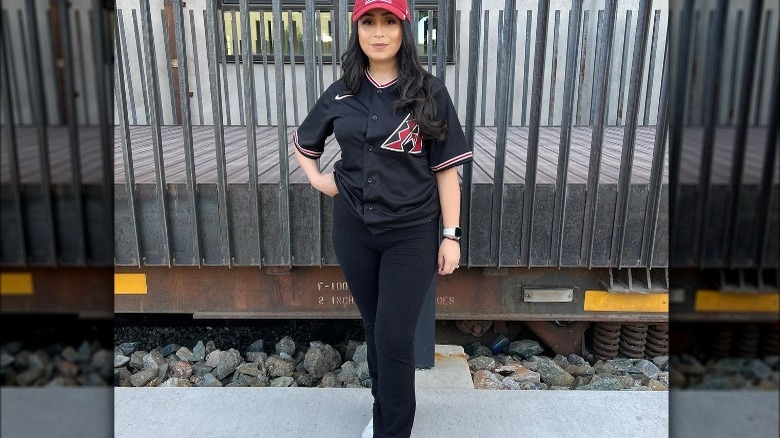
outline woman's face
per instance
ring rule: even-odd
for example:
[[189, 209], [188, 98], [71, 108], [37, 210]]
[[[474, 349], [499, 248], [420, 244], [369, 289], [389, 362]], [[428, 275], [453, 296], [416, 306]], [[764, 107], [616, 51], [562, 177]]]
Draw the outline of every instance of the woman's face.
[[381, 63], [395, 60], [395, 57], [400, 48], [402, 39], [402, 33], [401, 20], [389, 11], [384, 9], [377, 8], [367, 12], [358, 19], [358, 37], [361, 48], [368, 58], [371, 63]]

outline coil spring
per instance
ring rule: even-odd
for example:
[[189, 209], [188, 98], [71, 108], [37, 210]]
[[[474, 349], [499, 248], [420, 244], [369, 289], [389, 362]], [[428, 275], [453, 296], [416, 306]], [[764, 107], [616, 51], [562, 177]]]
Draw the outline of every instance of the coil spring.
[[734, 344], [734, 354], [739, 357], [755, 357], [758, 352], [760, 333], [760, 328], [758, 324], [743, 324], [738, 328], [736, 341]]
[[612, 359], [617, 357], [618, 353], [621, 328], [619, 324], [611, 323], [597, 323], [594, 325], [593, 338], [593, 351], [595, 356], [599, 359]]
[[624, 357], [638, 359], [644, 357], [646, 340], [648, 333], [648, 326], [645, 324], [624, 324], [621, 329], [621, 333], [619, 347], [619, 354]]
[[648, 328], [645, 349], [645, 353], [646, 357], [651, 358], [667, 355], [669, 350], [669, 328], [668, 324], [657, 324], [648, 326]]
[[733, 328], [731, 324], [720, 324], [715, 327], [714, 334], [710, 342], [710, 351], [713, 358], [720, 358], [727, 357], [730, 355], [733, 336]]
[[762, 327], [762, 331], [760, 347], [760, 357], [764, 357], [772, 355], [776, 355], [780, 354], [780, 324], [767, 324]]

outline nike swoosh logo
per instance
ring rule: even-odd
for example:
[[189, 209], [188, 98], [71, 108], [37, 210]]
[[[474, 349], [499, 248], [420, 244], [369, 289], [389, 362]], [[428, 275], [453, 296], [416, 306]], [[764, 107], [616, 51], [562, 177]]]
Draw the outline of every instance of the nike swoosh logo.
[[342, 95], [337, 94], [335, 97], [335, 100], [340, 100], [348, 97], [352, 97], [354, 95], [350, 94]]

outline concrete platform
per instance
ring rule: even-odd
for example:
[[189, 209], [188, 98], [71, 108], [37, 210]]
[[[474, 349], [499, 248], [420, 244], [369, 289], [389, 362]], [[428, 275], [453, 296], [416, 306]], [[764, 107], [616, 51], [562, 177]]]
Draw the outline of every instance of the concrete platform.
[[430, 369], [420, 369], [415, 372], [415, 386], [419, 389], [473, 389], [473, 383], [467, 362], [467, 357], [464, 351], [463, 347], [454, 345], [442, 345], [435, 345], [434, 356], [435, 366]]

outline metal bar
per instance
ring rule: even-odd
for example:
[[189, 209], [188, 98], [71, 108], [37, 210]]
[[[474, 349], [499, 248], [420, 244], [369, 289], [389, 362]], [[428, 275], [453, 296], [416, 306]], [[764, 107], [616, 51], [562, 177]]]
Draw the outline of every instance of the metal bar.
[[299, 125], [299, 114], [297, 102], [298, 102], [296, 72], [295, 48], [294, 43], [295, 26], [292, 17], [292, 10], [287, 10], [289, 30], [288, 28], [289, 51], [290, 63], [291, 81], [293, 96], [293, 112], [295, 125]]
[[628, 54], [628, 46], [630, 31], [630, 23], [632, 15], [632, 10], [626, 11], [626, 16], [623, 39], [623, 48], [621, 60], [619, 85], [618, 86], [618, 96], [616, 120], [616, 124], [619, 125], [623, 122], [624, 96], [625, 75], [626, 65]]
[[83, 203], [80, 144], [78, 134], [78, 121], [75, 98], [75, 91], [74, 56], [71, 44], [71, 39], [69, 5], [67, 0], [58, 0], [58, 7], [60, 26], [60, 39], [62, 46], [64, 77], [64, 99], [66, 106], [68, 124], [67, 124], [70, 158], [71, 178], [74, 194], [73, 198], [74, 206], [72, 213], [77, 229], [73, 230], [77, 236], [77, 265], [84, 265], [87, 258], [86, 234]]
[[523, 230], [521, 235], [522, 239], [520, 257], [520, 264], [530, 266], [530, 248], [532, 243], [533, 225], [538, 151], [539, 147], [539, 131], [541, 123], [541, 110], [547, 41], [549, 2], [545, 0], [539, 0], [537, 4], [537, 19], [534, 54], [534, 66], [532, 82], [531, 107], [529, 124], [528, 143], [524, 184], [525, 193], [523, 199]]
[[193, 262], [200, 266], [202, 250], [200, 238], [200, 224], [198, 218], [196, 193], [197, 185], [194, 156], [194, 151], [189, 93], [187, 55], [184, 34], [184, 23], [183, 0], [174, 0], [172, 8], [176, 43], [176, 55], [178, 60], [179, 88], [183, 137], [183, 142], [188, 192], [191, 209], [191, 222], [193, 226], [193, 242], [194, 258]]
[[[632, 63], [630, 75], [625, 125], [624, 129], [622, 153], [619, 175], [617, 200], [616, 200], [610, 256], [610, 266], [623, 269], [623, 256], [631, 183], [631, 172], [633, 163], [636, 138], [636, 128], [638, 123], [640, 94], [642, 86], [642, 79], [645, 60], [652, 0], [640, 0], [637, 15], [637, 24], [635, 32]], [[619, 241], [614, 240], [615, 235], [619, 236]], [[663, 167], [658, 170], [663, 173]]]
[[[702, 97], [699, 109], [699, 123], [704, 125], [707, 117], [707, 108], [710, 107], [708, 99], [711, 97], [707, 92], [706, 86], [707, 88], [706, 77], [705, 80], [701, 81]], [[714, 22], [713, 15], [715, 11], [710, 10], [707, 16], [707, 32], [706, 39], [709, 48], [713, 40], [712, 35]], [[713, 55], [710, 51], [705, 51], [705, 65], [709, 65], [711, 61], [710, 60]]]
[[316, 50], [315, 47], [316, 42], [314, 30], [315, 14], [314, 0], [306, 0], [305, 5], [305, 9], [303, 15], [303, 42], [304, 40], [303, 48], [305, 77], [307, 105], [307, 113], [315, 105], [317, 97], [316, 90], [315, 64], [314, 59]]
[[677, 68], [672, 82], [675, 86], [674, 99], [670, 99], [671, 116], [668, 122], [670, 127], [669, 132], [669, 154], [669, 185], [670, 189], [669, 200], [670, 227], [669, 232], [669, 254], [671, 262], [676, 263], [675, 253], [679, 207], [677, 203], [680, 198], [680, 188], [679, 179], [682, 144], [683, 123], [685, 112], [685, 97], [687, 93], [687, 87], [691, 24], [693, 16], [692, 12], [693, 6], [693, 0], [686, 0], [681, 14], [680, 25], [680, 33], [677, 51]]
[[76, 42], [79, 54], [79, 64], [81, 76], [81, 91], [78, 98], [82, 101], [83, 119], [85, 124], [89, 124], [89, 115], [87, 81], [87, 77], [85, 69], [87, 65], [85, 61], [84, 54], [85, 47], [83, 38], [82, 37], [82, 28], [80, 11], [75, 9], [74, 13], [76, 37]]
[[519, 20], [518, 11], [514, 10], [513, 12], [514, 16], [514, 25], [512, 26], [511, 59], [513, 60], [510, 67], [510, 86], [508, 100], [509, 98], [508, 107], [508, 125], [513, 125], [513, 113], [516, 77], [516, 62], [517, 58], [516, 54], [517, 50], [517, 24]]
[[[289, 171], [286, 109], [284, 63], [275, 62], [277, 112], [277, 119], [280, 169], [279, 222], [281, 226], [280, 233], [284, 241], [282, 264], [292, 266], [291, 254], [290, 202], [289, 181]], [[273, 5], [274, 36], [276, 41], [283, 41], [282, 16], [282, 9], [281, 0], [274, 0]], [[281, 60], [283, 55], [281, 43], [275, 46], [274, 56], [276, 60]], [[342, 31], [346, 33], [347, 13], [340, 17], [342, 23]], [[346, 0], [340, 6], [346, 9]]]
[[732, 64], [729, 87], [729, 93], [726, 118], [728, 124], [733, 124], [735, 98], [737, 81], [738, 67], [739, 63], [737, 61], [740, 51], [740, 40], [743, 15], [743, 11], [739, 10], [736, 18], [734, 34], [734, 41], [732, 51], [733, 58], [731, 64]]
[[487, 99], [487, 70], [488, 60], [489, 44], [490, 38], [488, 38], [489, 33], [489, 10], [484, 10], [484, 32], [483, 53], [482, 67], [483, 65], [482, 74], [482, 90], [481, 94], [482, 98], [481, 105], [481, 112], [480, 125], [485, 126], [486, 103]]
[[146, 75], [148, 79], [147, 84], [150, 108], [149, 107], [155, 165], [155, 174], [158, 205], [166, 254], [165, 259], [169, 268], [172, 264], [171, 240], [169, 235], [168, 206], [165, 179], [163, 149], [161, 134], [161, 126], [162, 118], [160, 113], [161, 107], [159, 91], [159, 82], [151, 16], [149, 0], [141, 0], [141, 21], [143, 33]]
[[[507, 137], [507, 103], [509, 84], [509, 73], [511, 58], [511, 28], [513, 24], [514, 14], [508, 14], [500, 35], [498, 57], [496, 89], [498, 110], [496, 117], [497, 137], [496, 144], [492, 206], [491, 251], [491, 264], [501, 268], [501, 238], [504, 185], [504, 173]], [[513, 11], [515, 7], [515, 0], [505, 0], [504, 11]], [[540, 7], [542, 7], [544, 0], [540, 0]]]
[[[652, 38], [648, 71], [648, 75], [646, 87], [643, 123], [645, 126], [649, 124], [649, 118], [650, 106], [652, 99], [652, 93], [654, 82], [654, 76], [657, 45], [660, 17], [661, 11], [657, 9], [654, 13]], [[667, 30], [669, 27], [667, 22], [667, 24]]]
[[319, 96], [324, 92], [324, 80], [323, 76], [324, 70], [323, 53], [324, 49], [322, 35], [323, 37], [322, 28], [322, 15], [321, 11], [316, 11], [316, 20], [315, 24], [317, 45], [318, 67], [318, 78]]
[[[137, 59], [140, 67], [143, 67], [144, 61], [141, 45], [141, 38], [139, 34], [138, 23], [136, 12], [136, 9], [131, 9], [132, 15], [134, 31], [134, 36], [136, 44]], [[145, 119], [146, 125], [150, 123], [149, 105], [147, 91], [146, 77], [144, 73], [144, 68], [139, 68], [138, 73], [140, 77], [141, 81], [142, 90], [146, 120]], [[131, 70], [128, 70], [128, 83], [132, 83], [132, 79], [129, 74]], [[130, 64], [127, 62], [127, 68], [130, 69]]]
[[261, 17], [258, 34], [260, 37], [260, 49], [262, 54], [262, 58], [264, 81], [264, 86], [266, 101], [266, 111], [267, 123], [269, 126], [272, 124], [271, 119], [270, 87], [270, 81], [268, 71], [267, 47], [265, 33], [265, 11], [260, 11]]
[[[11, 42], [9, 38], [7, 11], [2, 11], [3, 29], [0, 33], [0, 81], [2, 88], [2, 112], [5, 117], [7, 153], [8, 167], [10, 176], [13, 201], [13, 209], [16, 220], [16, 231], [20, 264], [25, 267], [28, 263], [27, 256], [27, 247], [25, 237], [25, 222], [23, 214], [21, 198], [21, 182], [20, 177], [14, 114], [9, 76], [15, 74], [11, 71], [10, 52]], [[23, 44], [27, 43], [26, 38], [22, 38]]]
[[[733, 266], [735, 262], [734, 254], [738, 238], [738, 227], [740, 216], [741, 184], [746, 150], [747, 126], [750, 112], [749, 108], [754, 84], [753, 80], [742, 80], [741, 86], [737, 116], [731, 171], [730, 192], [733, 199], [729, 198], [730, 208], [726, 209], [726, 217], [723, 222], [729, 227], [724, 234], [724, 239], [722, 243], [729, 265]], [[749, 11], [745, 49], [741, 63], [743, 67], [743, 78], [754, 78], [756, 64], [756, 53], [760, 23], [760, 16], [763, 5], [763, 0], [753, 0]], [[757, 99], [761, 98], [756, 94]]]
[[577, 89], [577, 99], [576, 124], [580, 125], [584, 124], [582, 119], [583, 117], [583, 108], [584, 104], [583, 99], [583, 89], [585, 77], [585, 72], [587, 64], [588, 40], [590, 30], [589, 27], [589, 10], [583, 11], [582, 42], [580, 52], [580, 61], [578, 75], [579, 79]]
[[44, 214], [46, 221], [48, 239], [48, 264], [56, 267], [58, 251], [55, 232], [51, 191], [51, 179], [49, 162], [48, 139], [47, 129], [48, 121], [47, 106], [43, 70], [41, 63], [41, 54], [35, 0], [27, 0], [27, 8], [28, 28], [30, 32], [29, 46], [31, 54], [31, 72], [32, 83], [36, 85], [35, 90], [35, 99], [31, 106], [34, 110], [34, 121], [37, 126], [38, 154], [41, 176], [41, 191], [44, 200], [43, 204]]
[[558, 55], [559, 34], [560, 20], [560, 10], [556, 10], [555, 13], [554, 34], [553, 45], [553, 52], [551, 61], [550, 88], [550, 98], [548, 108], [548, 125], [553, 125], [555, 102]]
[[[33, 87], [31, 83], [32, 77], [29, 72], [30, 72], [31, 65], [28, 56], [28, 50], [22, 50], [24, 65], [27, 80], [26, 82], [29, 102], [31, 106], [35, 101], [33, 91]], [[26, 33], [22, 9], [17, 10], [19, 24], [20, 34], [22, 41], [27, 42], [28, 40]], [[30, 106], [30, 123], [34, 122], [34, 116], [32, 108]], [[20, 122], [22, 119], [21, 107], [17, 107], [17, 112]], [[10, 29], [9, 25], [3, 25], [4, 29]], [[10, 43], [10, 39], [6, 40]]]
[[[116, 66], [115, 70], [115, 87], [116, 97], [119, 101], [116, 109], [118, 116], [117, 124], [120, 134], [121, 145], [123, 154], [123, 165], [125, 181], [125, 187], [131, 212], [131, 218], [135, 240], [136, 259], [139, 267], [141, 266], [142, 255], [141, 248], [141, 234], [139, 228], [139, 217], [136, 205], [135, 194], [135, 180], [134, 171], [129, 123], [125, 100], [127, 95], [123, 63], [126, 61], [120, 57], [118, 51], [118, 45], [115, 43], [114, 48]], [[115, 26], [114, 35], [115, 41], [119, 41], [121, 31]]]
[[417, 25], [418, 25], [417, 20], [417, 15], [416, 4], [415, 0], [409, 0], [407, 2], [410, 14], [410, 21], [412, 30], [412, 34], [415, 42], [418, 42]]
[[[239, 51], [241, 51], [238, 41], [237, 34], [237, 23], [235, 15], [235, 10], [230, 11], [232, 23], [231, 33], [232, 35], [232, 47], [236, 77], [237, 94], [239, 101], [239, 108], [245, 108], [243, 102], [241, 77]], [[244, 112], [240, 110], [239, 113], [239, 120], [241, 125], [245, 124]], [[251, 63], [252, 58], [250, 56], [249, 60]], [[251, 56], [251, 43], [250, 45], [250, 54]], [[249, 40], [241, 40], [245, 42]]]
[[704, 235], [709, 227], [709, 216], [707, 212], [711, 199], [712, 188], [710, 183], [713, 163], [713, 155], [715, 135], [715, 130], [717, 123], [717, 108], [719, 104], [720, 79], [722, 52], [724, 37], [723, 33], [727, 14], [728, 0], [719, 0], [716, 9], [716, 15], [713, 22], [707, 52], [707, 73], [704, 86], [705, 94], [708, 98], [705, 110], [705, 124], [702, 143], [702, 161], [699, 176], [699, 192], [702, 196], [702, 202], [697, 205], [696, 218], [694, 226], [694, 249], [698, 249], [698, 257], [699, 263], [704, 262], [707, 246], [707, 240]]
[[[124, 27], [123, 12], [121, 9], [117, 10], [117, 14], [120, 31], [118, 37], [122, 39], [117, 39], [115, 44], [119, 45], [121, 43], [121, 49], [118, 55], [123, 57], [122, 63], [118, 63], [118, 65], [124, 65], [124, 67], [129, 69], [129, 62], [126, 43], [126, 35]], [[130, 107], [130, 111], [132, 116], [133, 124], [137, 124], [137, 118], [132, 80], [128, 69], [127, 78], [126, 89], [128, 93]]]
[[190, 28], [190, 33], [192, 42], [194, 61], [194, 70], [196, 82], [197, 96], [199, 115], [199, 121], [200, 125], [204, 125], [204, 120], [201, 83], [200, 74], [200, 67], [197, 42], [197, 35], [195, 27], [194, 10], [189, 10]]
[[757, 82], [758, 87], [756, 95], [756, 101], [754, 113], [754, 125], [759, 125], [762, 103], [762, 99], [765, 67], [767, 56], [767, 47], [768, 37], [771, 20], [772, 10], [767, 10], [765, 14], [765, 22], [763, 28], [763, 33], [761, 46], [760, 63], [758, 74]]
[[53, 87], [55, 91], [56, 95], [54, 99], [57, 103], [54, 108], [57, 115], [57, 121], [62, 124], [66, 123], [63, 112], [63, 107], [65, 106], [64, 97], [64, 92], [60, 84], [58, 72], [60, 63], [56, 52], [57, 44], [57, 40], [54, 33], [54, 28], [52, 19], [53, 13], [52, 9], [48, 8], [46, 15], [47, 25], [47, 33], [48, 33], [52, 59]]
[[[553, 222], [551, 237], [551, 253], [550, 257], [557, 266], [561, 265], [564, 225], [566, 211], [565, 204], [568, 189], [567, 184], [568, 169], [571, 140], [571, 130], [574, 108], [574, 95], [577, 73], [576, 67], [578, 47], [580, 36], [580, 17], [583, 0], [572, 0], [572, 6], [569, 13], [567, 51], [565, 70], [561, 128], [558, 157]], [[537, 131], [535, 135], [538, 141], [538, 127], [531, 127]]]
[[426, 22], [427, 24], [427, 39], [426, 43], [427, 63], [427, 69], [428, 73], [432, 73], [433, 69], [432, 65], [433, 45], [432, 37], [433, 25], [433, 11], [428, 9]]
[[[18, 85], [16, 76], [12, 66], [9, 72], [7, 80], [9, 80], [13, 83], [13, 87], [9, 87], [9, 93], [16, 93], [16, 99], [13, 98], [13, 94], [9, 94], [9, 99], [15, 107], [15, 114], [17, 114], [20, 121], [22, 112], [21, 107], [21, 102], [20, 89]], [[2, 31], [4, 39], [7, 41], [6, 54], [9, 65], [14, 65], [12, 54], [12, 49], [13, 45], [10, 34], [10, 28], [8, 15], [8, 11], [2, 11], [2, 21], [3, 27]], [[21, 50], [25, 59], [25, 64], [27, 64], [27, 50]], [[18, 12], [21, 18], [22, 13], [21, 9]], [[20, 28], [23, 32], [23, 28], [20, 21]], [[24, 37], [21, 41], [25, 41]]]
[[[330, 11], [331, 17], [329, 30], [331, 31], [332, 42], [331, 43], [332, 63], [331, 61], [332, 69], [332, 81], [335, 82], [338, 78], [338, 65], [340, 62], [339, 43], [340, 35], [337, 34], [338, 32], [336, 28], [337, 24], [336, 22], [337, 18], [336, 11], [338, 9], [331, 9]], [[346, 15], [346, 7], [344, 13]]]
[[521, 123], [522, 126], [527, 126], [527, 113], [528, 107], [527, 103], [528, 95], [528, 77], [530, 58], [531, 31], [533, 19], [533, 10], [527, 10], [525, 48], [523, 74], [522, 96]]
[[617, 6], [615, 0], [606, 0], [604, 13], [605, 19], [598, 39], [600, 43], [597, 48], [597, 68], [594, 75], [595, 97], [595, 116], [592, 122], [592, 136], [588, 174], [587, 193], [584, 216], [583, 235], [581, 250], [581, 260], [586, 259], [588, 268], [592, 267], [593, 236], [595, 232], [596, 216], [599, 187], [600, 166], [606, 120], [606, 109], [611, 61], [611, 56]]
[[227, 120], [227, 125], [232, 125], [231, 116], [230, 94], [229, 87], [229, 83], [226, 64], [227, 54], [226, 34], [224, 28], [224, 11], [217, 9], [220, 16], [217, 22], [219, 39], [219, 45], [217, 48], [218, 52], [217, 53], [221, 63], [222, 74], [221, 79], [224, 90], [224, 104], [226, 109], [225, 113]]
[[[503, 30], [504, 22], [504, 11], [500, 9], [498, 20], [498, 38], [499, 44], [501, 41], [501, 35]], [[499, 103], [497, 99], [493, 99], [494, 109], [494, 115], [493, 124], [497, 126], [497, 119], [498, 115], [499, 107], [498, 108]], [[498, 93], [498, 85], [496, 85], [496, 93]], [[498, 53], [501, 50], [499, 45]]]
[[114, 250], [114, 242], [112, 237], [114, 232], [113, 216], [114, 212], [113, 177], [114, 160], [113, 115], [112, 117], [111, 94], [112, 90], [110, 75], [114, 67], [107, 60], [105, 42], [109, 40], [106, 27], [106, 14], [104, 2], [100, 0], [92, 0], [92, 33], [93, 60], [97, 102], [97, 114], [101, 145], [101, 149], [103, 189], [104, 245], [104, 252], [110, 260]]
[[599, 59], [598, 55], [600, 46], [604, 43], [602, 42], [603, 16], [604, 10], [599, 10], [598, 12], [596, 37], [595, 46], [595, 50], [593, 62], [593, 73], [594, 75], [592, 83], [591, 92], [590, 111], [588, 124], [592, 125], [595, 114], [596, 99], [595, 99], [598, 80], [595, 76], [598, 65]]
[[[175, 87], [173, 83], [173, 65], [171, 57], [171, 49], [169, 45], [170, 38], [168, 36], [168, 18], [165, 14], [165, 10], [164, 9], [160, 11], [160, 16], [162, 20], [163, 40], [166, 43], [162, 45], [165, 50], [165, 71], [168, 75], [168, 94], [170, 94], [171, 102], [171, 124], [175, 125], [177, 121], [176, 112], [176, 94]], [[160, 120], [164, 126], [165, 123], [165, 115], [160, 107]], [[179, 60], [176, 62], [187, 62], [184, 60]], [[185, 95], [181, 97], [184, 99]]]
[[[759, 204], [758, 224], [753, 242], [754, 246], [754, 259], [759, 267], [764, 268], [768, 267], [766, 261], [770, 238], [768, 238], [771, 224], [770, 217], [772, 213], [771, 202], [773, 191], [777, 186], [772, 184], [778, 151], [778, 132], [780, 124], [780, 79], [780, 57], [775, 56], [772, 98], [769, 117], [767, 123], [768, 129], [763, 163], [761, 189], [759, 197]], [[776, 33], [777, 39], [776, 44], [780, 44], [780, 33]]]
[[446, 67], [447, 45], [449, 34], [448, 24], [449, 10], [449, 0], [438, 0], [437, 32], [436, 36], [437, 50], [437, 71], [436, 76], [439, 77], [444, 83], [446, 78]]
[[[469, 60], [467, 76], [466, 101], [465, 130], [467, 145], [473, 145], [475, 131], [479, 50], [481, 37], [480, 32], [482, 5], [482, 0], [472, 0], [471, 5], [469, 35]], [[472, 217], [471, 205], [473, 195], [472, 191], [473, 163], [469, 162], [463, 166], [462, 175], [461, 207], [462, 227], [464, 234], [464, 239], [468, 244], [464, 246], [465, 253], [460, 256], [469, 266], [471, 263], [470, 252], [471, 242], [469, 238], [471, 229]]]
[[227, 203], [227, 178], [223, 123], [221, 90], [219, 82], [220, 69], [218, 59], [218, 41], [215, 32], [217, 25], [216, 9], [215, 0], [207, 0], [204, 20], [206, 32], [206, 42], [212, 113], [212, 121], [214, 128], [215, 150], [217, 165], [217, 185], [220, 219], [220, 232], [222, 245], [221, 249], [222, 263], [232, 267], [233, 259], [231, 245], [231, 238], [230, 213]]
[[461, 34], [460, 30], [461, 12], [460, 10], [455, 10], [454, 40], [455, 45], [454, 50], [455, 63], [454, 76], [455, 74], [454, 83], [454, 105], [456, 109], [459, 108], [460, 72], [461, 63], [460, 60], [460, 38]]
[[641, 252], [642, 262], [645, 267], [653, 268], [653, 257], [658, 220], [660, 209], [663, 169], [666, 152], [666, 141], [669, 122], [668, 113], [670, 72], [668, 51], [670, 39], [667, 34], [665, 43], [659, 104], [655, 136], [651, 178], [645, 213]]
[[[261, 212], [259, 202], [257, 158], [256, 127], [256, 116], [255, 109], [251, 102], [251, 97], [254, 92], [254, 80], [251, 44], [243, 44], [243, 58], [244, 76], [246, 80], [244, 88], [245, 97], [243, 101], [243, 111], [247, 116], [246, 124], [248, 165], [249, 173], [249, 189], [251, 204], [251, 210], [254, 217], [254, 227], [257, 232], [257, 257], [256, 262], [262, 266]], [[242, 38], [245, 42], [250, 40], [250, 19], [248, 0], [240, 0], [240, 12], [242, 27]], [[283, 42], [275, 33], [275, 65], [283, 68], [283, 59], [280, 53]], [[276, 20], [281, 21], [281, 16], [274, 15], [275, 26], [280, 25]], [[234, 29], [236, 24], [234, 21]]]
[[[348, 43], [350, 22], [348, 13], [349, 5], [347, 0], [337, 0], [338, 8], [338, 13], [337, 17], [338, 23], [338, 53], [339, 65], [341, 65], [341, 57], [345, 53]], [[334, 73], [333, 80], [335, 81], [337, 78], [335, 69], [336, 63], [334, 58], [333, 67], [334, 65]]]

